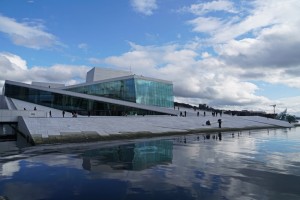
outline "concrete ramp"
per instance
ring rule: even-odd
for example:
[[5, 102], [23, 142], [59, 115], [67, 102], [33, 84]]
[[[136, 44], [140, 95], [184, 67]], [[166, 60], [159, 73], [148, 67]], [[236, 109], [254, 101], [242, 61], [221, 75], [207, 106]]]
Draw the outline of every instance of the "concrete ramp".
[[[68, 117], [64, 118], [60, 117], [44, 118], [36, 118], [20, 117], [18, 122], [20, 131], [36, 144], [55, 143], [61, 143], [80, 142], [117, 139], [147, 137], [153, 137], [157, 136], [181, 134], [208, 132], [215, 132], [235, 130], [267, 128], [294, 127], [287, 122], [273, 119], [269, 119], [262, 117], [249, 116], [245, 117], [235, 116], [222, 116], [222, 128], [219, 128], [218, 119], [217, 117], [187, 117], [165, 116], [135, 116], [129, 117], [121, 116], [119, 117], [82, 117], [74, 118]], [[210, 120], [211, 126], [204, 125], [207, 120]]]

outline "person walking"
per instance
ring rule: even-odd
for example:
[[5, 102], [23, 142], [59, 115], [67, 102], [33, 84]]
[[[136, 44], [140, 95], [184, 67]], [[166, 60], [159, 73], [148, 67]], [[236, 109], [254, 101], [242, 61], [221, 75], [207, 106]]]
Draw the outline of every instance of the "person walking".
[[52, 114], [50, 109], [49, 113], [49, 117], [52, 117]]
[[64, 119], [65, 113], [64, 109], [62, 112], [63, 117]]

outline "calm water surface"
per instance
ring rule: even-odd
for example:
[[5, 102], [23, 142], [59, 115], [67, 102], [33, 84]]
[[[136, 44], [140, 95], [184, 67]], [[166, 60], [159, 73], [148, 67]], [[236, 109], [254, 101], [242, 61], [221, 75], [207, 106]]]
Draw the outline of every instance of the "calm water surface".
[[14, 142], [0, 142], [0, 198], [13, 200], [62, 199], [167, 199], [175, 200], [194, 199], [300, 199], [300, 127], [298, 128], [286, 129], [245, 131], [241, 132], [204, 135], [174, 136], [176, 137], [112, 142], [102, 142], [85, 144], [47, 145], [31, 147], [22, 147], [22, 141]]

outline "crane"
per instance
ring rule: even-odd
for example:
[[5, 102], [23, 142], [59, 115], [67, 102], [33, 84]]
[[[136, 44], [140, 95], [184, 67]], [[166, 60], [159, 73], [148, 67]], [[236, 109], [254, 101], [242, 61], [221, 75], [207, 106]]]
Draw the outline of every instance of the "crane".
[[274, 104], [269, 106], [272, 106], [274, 109], [274, 116], [275, 114], [275, 110], [276, 104]]

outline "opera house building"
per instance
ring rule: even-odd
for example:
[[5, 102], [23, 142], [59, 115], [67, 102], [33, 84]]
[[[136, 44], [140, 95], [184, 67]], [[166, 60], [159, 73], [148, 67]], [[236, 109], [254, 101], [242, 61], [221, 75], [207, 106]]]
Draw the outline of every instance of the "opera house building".
[[172, 82], [133, 74], [127, 71], [120, 71], [103, 68], [94, 68], [87, 72], [85, 83], [75, 85], [67, 86], [63, 84], [36, 82], [29, 84], [6, 80], [4, 85], [2, 94], [6, 97], [23, 101], [67, 112], [75, 112], [79, 115], [117, 116], [128, 115], [152, 115], [173, 114], [172, 109], [174, 106], [173, 86]]

